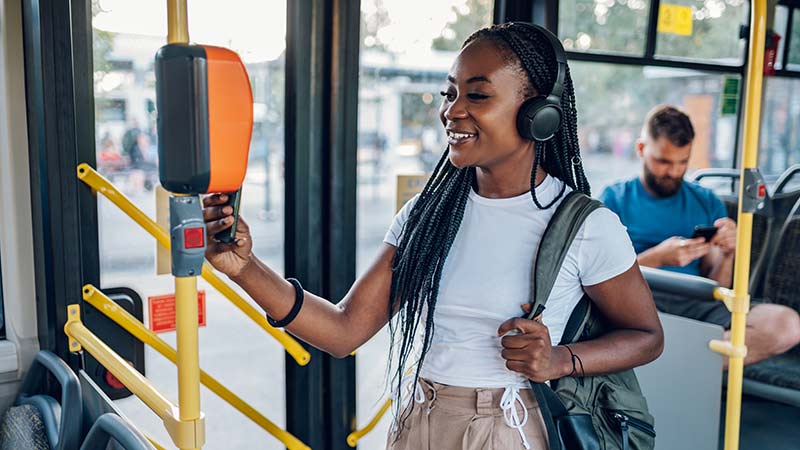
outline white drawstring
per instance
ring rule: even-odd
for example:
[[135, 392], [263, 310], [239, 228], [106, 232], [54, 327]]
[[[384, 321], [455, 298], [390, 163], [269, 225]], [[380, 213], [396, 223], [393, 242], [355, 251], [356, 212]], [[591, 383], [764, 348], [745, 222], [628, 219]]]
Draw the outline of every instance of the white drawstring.
[[[527, 449], [531, 449], [524, 432], [523, 428], [528, 419], [528, 412], [519, 393], [519, 387], [515, 386], [507, 386], [504, 391], [501, 399], [500, 406], [503, 411], [505, 423], [510, 427], [517, 429], [521, 436], [523, 445]], [[520, 404], [524, 413], [523, 417], [521, 421], [517, 412], [516, 403]]]
[[402, 378], [401, 383], [400, 391], [401, 395], [404, 393], [411, 391], [410, 385], [414, 384], [413, 393], [413, 401], [418, 404], [424, 403], [426, 399], [425, 394], [422, 388], [418, 382], [415, 383], [415, 376], [413, 373]]

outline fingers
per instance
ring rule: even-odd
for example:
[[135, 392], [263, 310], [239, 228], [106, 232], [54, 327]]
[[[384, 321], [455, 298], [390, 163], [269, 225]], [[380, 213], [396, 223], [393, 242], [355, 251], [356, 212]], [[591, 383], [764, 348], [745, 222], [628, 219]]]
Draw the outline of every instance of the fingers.
[[208, 206], [203, 208], [203, 220], [206, 222], [219, 219], [233, 214], [233, 208], [228, 205], [223, 206]]
[[222, 194], [216, 193], [218, 194], [211, 194], [203, 197], [202, 201], [203, 207], [207, 207], [212, 206], [221, 205], [225, 204], [228, 200], [228, 194]]
[[530, 320], [522, 318], [512, 318], [502, 323], [498, 330], [498, 336], [501, 336], [509, 331], [516, 330], [523, 334], [537, 334], [542, 332], [543, 329], [547, 333], [547, 328], [543, 324]]
[[523, 360], [527, 361], [531, 360], [533, 356], [544, 350], [546, 346], [550, 346], [550, 342], [544, 342], [544, 340], [539, 338], [528, 338], [526, 346], [518, 348], [504, 348], [501, 352], [502, 357], [507, 360]]
[[[229, 228], [233, 225], [234, 219], [231, 215], [220, 219], [211, 221], [206, 223], [206, 233], [209, 238], [214, 238], [212, 237], [221, 231]], [[214, 239], [209, 239], [210, 242]], [[238, 226], [237, 228], [237, 235], [238, 233]]]
[[726, 228], [731, 228], [735, 229], [736, 227], [736, 223], [733, 219], [726, 217], [718, 219], [714, 222], [714, 226], [715, 226], [721, 229]]

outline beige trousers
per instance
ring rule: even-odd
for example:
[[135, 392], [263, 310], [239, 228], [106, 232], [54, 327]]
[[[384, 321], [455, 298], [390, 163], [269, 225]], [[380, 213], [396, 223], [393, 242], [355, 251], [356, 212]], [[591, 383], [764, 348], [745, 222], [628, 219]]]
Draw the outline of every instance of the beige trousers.
[[[455, 387], [420, 379], [420, 385], [426, 399], [421, 404], [411, 400], [400, 418], [407, 416], [405, 421], [394, 425], [387, 439], [387, 450], [496, 450], [525, 449], [519, 430], [507, 425], [500, 405], [504, 388], [482, 389]], [[548, 450], [546, 432], [542, 416], [531, 389], [520, 389], [520, 396], [528, 412], [528, 420], [522, 428], [531, 450]], [[523, 418], [522, 405], [515, 403], [518, 417]]]

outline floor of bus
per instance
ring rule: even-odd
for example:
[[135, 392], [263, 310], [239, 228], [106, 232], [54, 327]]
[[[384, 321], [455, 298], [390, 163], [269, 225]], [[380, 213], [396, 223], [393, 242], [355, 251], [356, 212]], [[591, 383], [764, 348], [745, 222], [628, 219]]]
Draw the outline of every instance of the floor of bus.
[[[800, 435], [800, 408], [794, 407], [771, 401], [745, 395], [742, 406], [742, 430], [739, 447], [743, 450], [795, 450], [799, 447]], [[723, 402], [721, 424], [719, 449], [724, 449], [724, 440], [725, 402]]]

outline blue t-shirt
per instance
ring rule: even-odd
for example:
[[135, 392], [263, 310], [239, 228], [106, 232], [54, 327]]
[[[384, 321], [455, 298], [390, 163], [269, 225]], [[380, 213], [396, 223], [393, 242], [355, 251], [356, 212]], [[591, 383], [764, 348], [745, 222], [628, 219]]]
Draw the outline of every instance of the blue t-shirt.
[[[728, 216], [723, 202], [710, 190], [690, 182], [682, 182], [679, 192], [667, 198], [654, 197], [646, 191], [639, 177], [630, 180], [618, 182], [606, 188], [599, 197], [602, 202], [619, 216], [621, 221], [626, 227], [637, 255], [673, 236], [690, 237], [696, 225], [713, 225], [714, 221]], [[700, 275], [700, 258], [683, 267], [664, 266], [663, 269], [694, 275]]]

